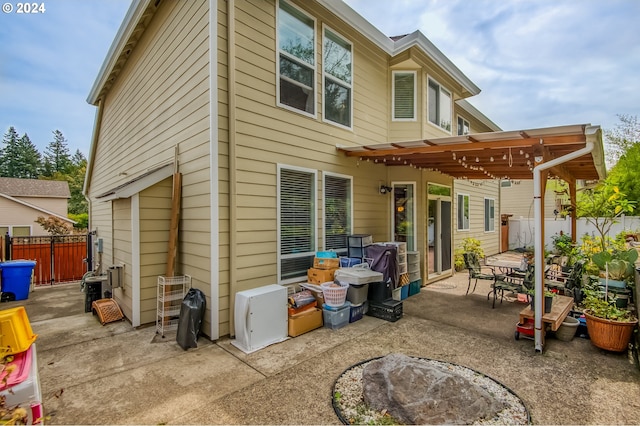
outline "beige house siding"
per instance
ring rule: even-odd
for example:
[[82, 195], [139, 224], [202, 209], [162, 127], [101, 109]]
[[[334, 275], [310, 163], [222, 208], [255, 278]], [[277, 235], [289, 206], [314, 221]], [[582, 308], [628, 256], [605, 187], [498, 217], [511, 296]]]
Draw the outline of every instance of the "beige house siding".
[[217, 93], [218, 105], [218, 155], [217, 159], [218, 171], [218, 236], [219, 240], [218, 251], [218, 295], [219, 335], [223, 336], [230, 334], [230, 303], [229, 246], [230, 242], [229, 221], [229, 136], [228, 69], [227, 2], [223, 0], [218, 0], [217, 5], [218, 33], [217, 42], [217, 79], [218, 89]]
[[[322, 248], [322, 172], [326, 171], [353, 176], [354, 200], [354, 232], [370, 232], [379, 240], [388, 238], [387, 216], [378, 213], [386, 211], [386, 205], [378, 192], [378, 177], [386, 171], [381, 165], [363, 164], [356, 168], [356, 160], [347, 158], [336, 151], [336, 144], [373, 143], [386, 141], [385, 126], [372, 126], [368, 123], [385, 122], [387, 118], [387, 109], [376, 105], [384, 104], [388, 98], [386, 62], [382, 53], [350, 29], [337, 25], [334, 18], [316, 5], [303, 2], [295, 3], [316, 18], [316, 35], [320, 34], [325, 23], [354, 44], [354, 125], [353, 132], [322, 122], [322, 82], [320, 70], [316, 74], [316, 103], [317, 117], [313, 118], [276, 106], [276, 80], [275, 23], [276, 2], [248, 1], [237, 4], [236, 17], [237, 44], [236, 49], [236, 135], [237, 204], [234, 210], [237, 230], [236, 239], [236, 282], [233, 292], [277, 282], [277, 206], [277, 165], [301, 167], [318, 171], [317, 178], [318, 198], [317, 203], [318, 249]], [[317, 37], [317, 50], [321, 52], [321, 37]]]
[[140, 253], [140, 324], [155, 322], [157, 313], [157, 288], [158, 276], [166, 276], [167, 259], [171, 208], [172, 186], [172, 179], [167, 179], [139, 193], [139, 213], [140, 225], [139, 229]]
[[67, 211], [68, 200], [65, 198], [56, 198], [34, 197], [24, 197], [16, 196], [14, 198], [38, 207], [45, 210], [52, 212], [64, 217], [67, 217], [68, 212]]
[[[513, 215], [513, 219], [522, 218], [530, 218], [534, 217], [533, 182], [532, 180], [513, 181], [511, 187], [501, 187], [501, 198], [500, 213]], [[557, 198], [562, 198], [568, 203], [568, 197], [566, 194], [562, 195], [557, 195], [554, 190], [559, 189], [555, 181], [549, 181], [545, 192], [544, 203], [544, 217], [549, 218], [553, 218], [557, 203]]]
[[123, 312], [128, 318], [132, 318], [132, 301], [131, 297], [133, 290], [131, 260], [131, 243], [132, 239], [131, 228], [131, 199], [119, 199], [112, 202], [113, 213], [113, 264], [119, 266], [124, 266], [124, 272], [123, 281], [120, 288], [114, 289], [113, 296], [120, 306]]
[[19, 227], [30, 227], [31, 231], [30, 235], [46, 235], [47, 233], [42, 229], [40, 225], [35, 222], [38, 216], [43, 216], [42, 212], [7, 199], [0, 197], [0, 227], [10, 227], [14, 226]]
[[[500, 203], [499, 186], [499, 182], [496, 180], [475, 181], [455, 180], [454, 219], [453, 217], [454, 231], [454, 249], [461, 246], [464, 239], [468, 237], [480, 240], [483, 249], [486, 255], [492, 255], [500, 252], [500, 220], [499, 207]], [[457, 229], [458, 194], [464, 194], [469, 195], [470, 213], [470, 230], [461, 230]], [[485, 231], [484, 217], [485, 211], [485, 199], [493, 199], [495, 208], [494, 217], [494, 231]]]
[[[394, 69], [427, 67], [418, 73], [418, 122], [414, 127], [391, 124], [391, 74], [389, 54], [316, 3], [299, 0], [290, 2], [316, 20], [315, 113], [313, 117], [279, 106], [276, 38], [277, 0], [247, 0], [232, 3], [217, 0], [217, 29], [209, 28], [208, 2], [162, 1], [104, 99], [102, 118], [91, 178], [92, 224], [98, 227], [98, 235], [108, 237], [111, 245], [105, 244], [105, 264], [125, 262], [126, 282], [122, 299], [131, 303], [131, 285], [139, 286], [141, 323], [155, 320], [155, 286], [166, 248], [165, 230], [169, 216], [170, 179], [154, 183], [130, 199], [99, 203], [96, 198], [126, 183], [177, 158], [183, 178], [177, 273], [192, 275], [194, 287], [202, 289], [208, 297], [203, 332], [210, 335], [234, 334], [232, 315], [235, 292], [278, 282], [278, 167], [304, 168], [316, 174], [317, 249], [323, 249], [323, 178], [326, 172], [352, 177], [353, 233], [371, 233], [375, 241], [390, 241], [390, 197], [379, 194], [379, 184], [394, 181], [416, 181], [417, 218], [424, 218], [427, 206], [426, 185], [430, 182], [453, 185], [450, 176], [408, 168], [392, 168], [346, 156], [336, 150], [337, 145], [352, 146], [445, 135], [444, 131], [428, 124], [424, 109], [426, 104], [425, 81], [429, 74], [452, 93], [452, 103], [463, 90], [426, 56], [414, 48], [393, 60]], [[353, 45], [353, 126], [350, 130], [323, 121], [322, 35], [326, 27], [345, 38]], [[425, 222], [417, 226], [419, 248], [427, 263]], [[132, 283], [132, 265], [140, 255], [139, 283]], [[212, 175], [217, 187], [217, 211], [212, 211]], [[217, 70], [215, 95], [209, 89], [212, 70]], [[211, 329], [212, 310], [217, 310], [218, 332]], [[214, 44], [208, 39], [211, 33], [218, 34]], [[216, 57], [217, 65], [209, 64], [210, 57]], [[217, 140], [209, 141], [211, 133], [217, 134]], [[211, 239], [218, 241], [218, 247], [211, 247]], [[231, 3], [235, 8], [232, 12], [226, 9]], [[129, 248], [124, 242], [129, 232]], [[129, 316], [135, 309], [128, 305]], [[208, 51], [211, 43], [217, 51]]]
[[[177, 145], [179, 169], [183, 176], [178, 268], [179, 273], [192, 275], [194, 287], [200, 288], [208, 297], [211, 292], [210, 230], [209, 137], [209, 87], [208, 2], [160, 2], [158, 9], [104, 100], [104, 110], [96, 151], [89, 195], [94, 198], [159, 166], [173, 161]], [[98, 228], [98, 236], [106, 239], [100, 223], [108, 220], [108, 212], [102, 211], [97, 200], [92, 205], [92, 228]], [[150, 310], [148, 283], [144, 280], [141, 295], [142, 310], [146, 312], [140, 320], [152, 320]], [[105, 246], [105, 267], [120, 259], [110, 253], [124, 248]], [[131, 285], [131, 259], [127, 259], [125, 267], [127, 285]], [[113, 230], [124, 228], [120, 221], [131, 218], [113, 216]], [[209, 315], [205, 314], [204, 333], [209, 334]], [[126, 306], [127, 317], [131, 320], [131, 306]], [[212, 302], [207, 299], [207, 309], [211, 308]], [[143, 268], [141, 274], [151, 273]]]

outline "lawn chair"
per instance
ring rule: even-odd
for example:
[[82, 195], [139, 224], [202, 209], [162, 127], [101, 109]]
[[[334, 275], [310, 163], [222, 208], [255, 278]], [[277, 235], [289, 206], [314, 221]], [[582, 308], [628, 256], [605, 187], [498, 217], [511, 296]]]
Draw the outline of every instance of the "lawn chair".
[[477, 283], [479, 279], [484, 280], [495, 281], [496, 277], [495, 271], [493, 267], [484, 266], [484, 271], [478, 260], [476, 253], [471, 252], [467, 252], [463, 254], [465, 266], [469, 273], [469, 277], [468, 286], [466, 294], [468, 295], [472, 279], [475, 279], [475, 281], [472, 293], [476, 290]]
[[585, 261], [583, 260], [579, 260], [573, 265], [567, 273], [553, 268], [550, 268], [545, 277], [545, 286], [551, 290], [554, 289], [564, 294], [575, 298], [575, 290], [581, 288], [581, 283]]
[[500, 303], [502, 303], [505, 292], [512, 293], [526, 293], [528, 289], [533, 289], [535, 280], [534, 269], [533, 265], [528, 265], [527, 270], [523, 273], [516, 276], [512, 274], [502, 275], [496, 275], [494, 284], [492, 286], [492, 291], [487, 296], [488, 300], [493, 293], [493, 299], [492, 308], [495, 308], [495, 302], [499, 293], [500, 297]]

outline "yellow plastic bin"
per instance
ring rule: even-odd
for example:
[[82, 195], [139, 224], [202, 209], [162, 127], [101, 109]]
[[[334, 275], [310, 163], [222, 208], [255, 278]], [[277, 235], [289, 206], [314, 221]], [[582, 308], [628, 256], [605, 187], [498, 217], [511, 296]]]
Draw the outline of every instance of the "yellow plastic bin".
[[11, 355], [26, 351], [36, 339], [37, 335], [33, 333], [25, 308], [21, 306], [0, 311], [0, 356], [4, 356]]

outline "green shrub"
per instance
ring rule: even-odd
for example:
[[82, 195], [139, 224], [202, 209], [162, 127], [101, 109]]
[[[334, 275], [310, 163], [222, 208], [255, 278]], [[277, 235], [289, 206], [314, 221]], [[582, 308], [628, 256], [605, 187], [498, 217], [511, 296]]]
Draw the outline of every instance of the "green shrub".
[[455, 249], [454, 254], [454, 265], [457, 271], [460, 271], [465, 268], [463, 254], [467, 252], [472, 252], [476, 254], [479, 260], [480, 259], [484, 258], [484, 251], [481, 246], [481, 241], [475, 238], [470, 237], [466, 237], [458, 248]]

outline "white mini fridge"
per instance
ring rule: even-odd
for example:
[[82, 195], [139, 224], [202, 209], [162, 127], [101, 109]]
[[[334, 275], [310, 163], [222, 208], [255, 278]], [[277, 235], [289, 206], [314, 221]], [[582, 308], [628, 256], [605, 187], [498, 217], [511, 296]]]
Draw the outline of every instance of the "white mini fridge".
[[235, 339], [231, 343], [245, 353], [251, 353], [272, 344], [286, 340], [288, 337], [287, 290], [284, 286], [273, 284], [236, 293], [234, 318], [235, 322]]

